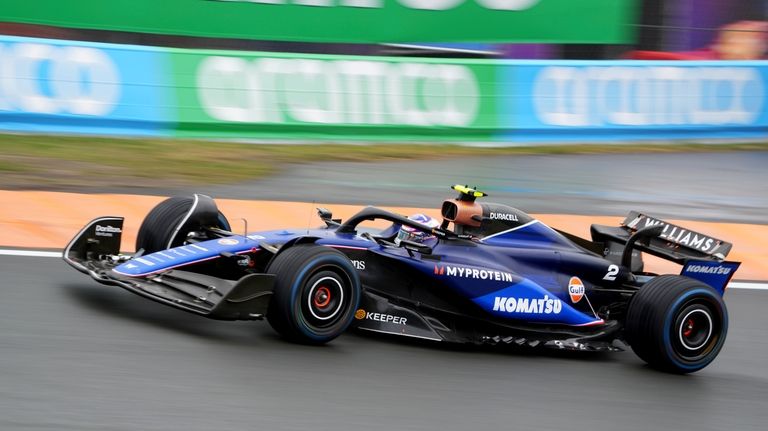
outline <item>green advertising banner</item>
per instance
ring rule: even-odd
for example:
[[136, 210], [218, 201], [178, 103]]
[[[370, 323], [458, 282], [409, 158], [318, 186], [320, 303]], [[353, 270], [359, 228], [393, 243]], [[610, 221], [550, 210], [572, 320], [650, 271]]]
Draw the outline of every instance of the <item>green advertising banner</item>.
[[413, 139], [423, 135], [425, 140], [490, 140], [497, 127], [497, 66], [494, 62], [479, 60], [462, 61], [314, 55], [299, 55], [221, 51], [169, 50], [173, 86], [178, 107], [177, 133], [183, 136], [324, 138], [353, 137], [357, 139]]
[[7, 1], [0, 9], [0, 21], [39, 24], [66, 27], [208, 37], [295, 41], [375, 43], [418, 42], [471, 42], [613, 43], [631, 43], [635, 0], [161, 0], [82, 0], [72, 1], [50, 0]]

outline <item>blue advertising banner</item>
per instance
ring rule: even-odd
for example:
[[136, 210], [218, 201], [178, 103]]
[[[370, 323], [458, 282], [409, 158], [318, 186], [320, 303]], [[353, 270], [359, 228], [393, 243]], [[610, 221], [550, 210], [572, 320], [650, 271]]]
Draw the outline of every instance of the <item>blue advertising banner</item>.
[[592, 141], [597, 140], [760, 137], [768, 135], [768, 115], [766, 95], [768, 88], [768, 61], [741, 62], [581, 61], [509, 61], [499, 64], [503, 91], [500, 123], [506, 130], [501, 140], [526, 141]]
[[140, 135], [160, 135], [174, 114], [166, 96], [168, 85], [167, 68], [162, 63], [165, 54], [152, 48], [121, 45], [112, 45], [13, 37], [0, 37], [0, 128], [11, 131], [91, 133]]

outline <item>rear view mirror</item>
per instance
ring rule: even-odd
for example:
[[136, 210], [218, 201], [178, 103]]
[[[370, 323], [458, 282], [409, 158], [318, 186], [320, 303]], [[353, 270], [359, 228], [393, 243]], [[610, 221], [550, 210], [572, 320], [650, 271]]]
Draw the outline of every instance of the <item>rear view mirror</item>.
[[400, 240], [399, 245], [409, 251], [416, 252], [429, 255], [432, 254], [432, 247], [423, 244], [408, 240]]

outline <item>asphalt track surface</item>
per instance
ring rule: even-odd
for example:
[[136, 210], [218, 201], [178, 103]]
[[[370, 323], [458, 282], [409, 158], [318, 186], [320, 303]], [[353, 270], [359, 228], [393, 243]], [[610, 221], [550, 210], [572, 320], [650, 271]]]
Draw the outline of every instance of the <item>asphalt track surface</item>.
[[292, 345], [277, 337], [266, 322], [217, 322], [171, 309], [116, 288], [100, 285], [54, 258], [1, 256], [2, 292], [0, 311], [0, 430], [102, 430], [498, 430], [764, 430], [768, 395], [768, 343], [766, 339], [768, 291], [732, 290], [726, 293], [731, 325], [725, 348], [714, 363], [696, 374], [685, 376], [667, 375], [648, 368], [631, 352], [592, 354], [535, 353], [494, 349], [464, 349], [349, 333], [324, 347]]
[[[768, 312], [768, 290], [730, 290], [725, 294], [730, 313], [730, 330], [725, 347], [715, 363], [688, 377], [665, 374], [647, 368], [632, 352], [596, 354], [469, 349], [348, 333], [323, 348], [290, 344], [277, 337], [266, 322], [216, 322], [162, 306], [117, 288], [100, 285], [53, 258], [0, 255], [0, 430], [356, 430], [764, 430], [768, 412]], [[446, 185], [458, 182], [481, 185], [495, 201], [509, 203], [529, 212], [618, 215], [637, 208], [661, 217], [742, 222], [765, 224], [768, 205], [767, 153], [713, 153], [709, 154], [538, 156], [420, 162], [358, 163], [327, 163], [297, 166], [271, 179], [226, 188], [210, 187], [195, 190], [217, 197], [314, 201], [320, 195], [325, 202], [435, 207], [449, 192]]]
[[[332, 162], [293, 166], [280, 174], [263, 180], [232, 186], [198, 188], [194, 191], [221, 198], [328, 202], [345, 204], [438, 207], [442, 199], [452, 195], [447, 186], [458, 183], [476, 185], [489, 194], [488, 200], [508, 204], [530, 213], [601, 215], [621, 216], [634, 209], [670, 219], [706, 220], [763, 224], [768, 223], [768, 152], [553, 155], [482, 157], [426, 161], [356, 162]], [[179, 190], [163, 190], [163, 194], [179, 193]]]

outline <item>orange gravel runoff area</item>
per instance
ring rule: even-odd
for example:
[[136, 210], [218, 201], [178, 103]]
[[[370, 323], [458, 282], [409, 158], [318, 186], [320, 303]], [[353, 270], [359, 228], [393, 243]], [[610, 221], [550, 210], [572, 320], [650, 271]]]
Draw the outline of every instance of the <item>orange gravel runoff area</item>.
[[[156, 196], [110, 194], [86, 194], [34, 191], [0, 191], [0, 247], [11, 248], [63, 249], [70, 239], [89, 221], [100, 216], [124, 216], [125, 220], [122, 247], [125, 252], [134, 252], [135, 235], [144, 217], [150, 209], [165, 198]], [[346, 218], [360, 210], [363, 206], [299, 202], [287, 202], [217, 199], [220, 210], [226, 215], [236, 232], [245, 228], [241, 219], [247, 219], [249, 231], [289, 228], [315, 227], [321, 224], [316, 215], [315, 207], [322, 206], [333, 211], [334, 217]], [[744, 262], [735, 277], [740, 280], [768, 280], [768, 271], [762, 263], [768, 261], [768, 225], [707, 222], [683, 220], [667, 220], [673, 223], [725, 240], [735, 244], [727, 259]], [[624, 216], [586, 216], [547, 214], [532, 214], [548, 225], [588, 239], [590, 224], [619, 225]], [[681, 266], [649, 256], [646, 265], [648, 270], [661, 273], [678, 273]], [[389, 210], [406, 215], [416, 212], [423, 212], [438, 218], [440, 209], [382, 207]]]

